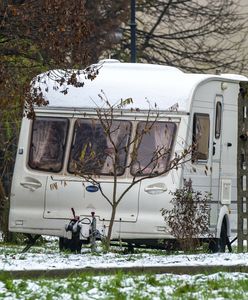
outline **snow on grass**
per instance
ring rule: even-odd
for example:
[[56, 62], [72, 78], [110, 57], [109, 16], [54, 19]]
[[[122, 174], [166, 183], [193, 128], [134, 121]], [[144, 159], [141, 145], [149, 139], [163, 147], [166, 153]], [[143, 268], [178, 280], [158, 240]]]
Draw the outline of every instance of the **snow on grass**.
[[183, 254], [168, 255], [165, 251], [139, 250], [132, 254], [124, 254], [117, 248], [113, 248], [111, 253], [91, 253], [89, 248], [84, 248], [80, 254], [59, 253], [57, 242], [52, 240], [38, 247], [33, 247], [26, 253], [21, 253], [23, 247], [0, 244], [0, 299], [63, 299], [67, 300], [76, 299], [105, 299], [150, 300], [177, 299], [248, 299], [248, 274], [242, 273], [217, 273], [209, 275], [204, 274], [192, 275], [180, 275], [166, 274], [154, 275], [150, 274], [138, 275], [128, 274], [123, 271], [111, 276], [95, 276], [88, 274], [77, 276], [70, 276], [64, 279], [48, 279], [40, 278], [31, 280], [13, 279], [1, 275], [1, 270], [29, 270], [36, 269], [41, 270], [59, 268], [72, 268], [95, 267], [99, 268], [104, 267], [150, 266], [213, 265], [221, 266], [226, 265], [248, 265], [248, 253], [201, 254], [193, 254], [189, 255]]
[[42, 247], [33, 247], [26, 253], [21, 253], [23, 247], [17, 246], [8, 246], [0, 243], [0, 270], [36, 270], [59, 269], [70, 268], [74, 269], [83, 268], [130, 267], [155, 266], [207, 266], [205, 265], [228, 266], [235, 265], [244, 266], [248, 265], [248, 253], [226, 253], [206, 254], [204, 253], [188, 255], [184, 254], [168, 255], [165, 251], [139, 250], [132, 254], [124, 254], [120, 251], [113, 249], [116, 252], [104, 253], [91, 253], [90, 248], [84, 248], [81, 254], [61, 253], [59, 251], [57, 245], [54, 241], [45, 243]]
[[4, 279], [0, 280], [0, 299], [85, 299], [89, 300], [94, 299], [116, 299], [120, 300], [125, 299], [143, 300], [150, 299], [154, 300], [173, 299], [247, 299], [248, 297], [248, 275], [243, 273], [218, 273], [211, 275], [196, 275], [192, 276], [186, 275], [173, 275], [169, 274], [155, 275], [141, 275], [137, 276], [123, 273], [117, 273], [116, 275], [106, 276], [84, 276], [71, 277], [64, 279], [57, 279], [49, 280], [45, 279], [31, 280], [16, 280]]

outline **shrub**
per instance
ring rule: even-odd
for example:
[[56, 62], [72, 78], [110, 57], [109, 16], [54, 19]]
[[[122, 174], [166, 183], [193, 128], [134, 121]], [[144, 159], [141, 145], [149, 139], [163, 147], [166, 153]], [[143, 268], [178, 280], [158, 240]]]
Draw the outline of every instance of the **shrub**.
[[185, 178], [183, 187], [171, 193], [173, 197], [170, 202], [173, 206], [172, 209], [161, 209], [162, 215], [164, 217], [166, 224], [169, 228], [170, 234], [174, 236], [177, 240], [182, 250], [187, 251], [195, 250], [199, 245], [200, 241], [200, 237], [209, 236], [209, 232], [210, 210], [209, 202], [211, 199], [211, 195], [206, 192], [204, 196], [198, 191], [194, 191], [192, 185], [192, 180], [190, 179], [187, 181]]

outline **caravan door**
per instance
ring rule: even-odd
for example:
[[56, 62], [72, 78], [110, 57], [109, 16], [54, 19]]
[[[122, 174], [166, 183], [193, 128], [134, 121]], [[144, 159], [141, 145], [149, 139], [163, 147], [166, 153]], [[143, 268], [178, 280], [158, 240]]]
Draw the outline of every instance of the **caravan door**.
[[221, 158], [223, 149], [222, 148], [222, 128], [223, 124], [222, 121], [223, 111], [223, 107], [224, 103], [222, 95], [216, 95], [215, 100], [215, 105], [213, 119], [212, 137], [213, 135], [212, 143], [210, 143], [210, 151], [212, 151], [212, 159], [211, 182], [211, 191], [210, 189], [212, 199], [211, 200], [211, 216], [210, 223], [215, 229], [218, 218], [219, 205], [220, 201], [221, 187], [220, 189], [221, 183], [221, 176], [220, 178], [221, 170]]
[[220, 169], [221, 165], [222, 143], [222, 137], [221, 130], [222, 124], [223, 102], [223, 96], [221, 95], [217, 95], [215, 99], [215, 106], [213, 124], [214, 124], [213, 129], [213, 134], [212, 155], [212, 169], [211, 176], [212, 174], [211, 185], [212, 203], [218, 203], [220, 198]]

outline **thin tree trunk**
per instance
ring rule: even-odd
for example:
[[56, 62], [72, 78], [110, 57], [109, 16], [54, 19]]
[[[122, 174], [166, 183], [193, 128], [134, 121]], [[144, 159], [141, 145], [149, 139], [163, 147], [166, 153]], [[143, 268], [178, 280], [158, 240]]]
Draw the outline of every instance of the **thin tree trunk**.
[[110, 244], [112, 232], [113, 227], [116, 213], [116, 208], [117, 208], [116, 204], [113, 204], [112, 208], [111, 217], [110, 221], [109, 226], [107, 237], [106, 244], [106, 250], [109, 251]]
[[0, 230], [2, 233], [4, 238], [8, 237], [8, 200], [6, 196], [6, 195], [1, 179], [0, 180]]

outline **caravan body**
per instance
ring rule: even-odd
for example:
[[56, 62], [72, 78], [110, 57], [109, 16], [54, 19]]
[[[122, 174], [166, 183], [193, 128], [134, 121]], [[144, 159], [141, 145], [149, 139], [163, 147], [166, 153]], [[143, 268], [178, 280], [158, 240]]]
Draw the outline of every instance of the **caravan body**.
[[[156, 147], [157, 140], [167, 143], [171, 150], [171, 159], [194, 142], [193, 137], [200, 130], [199, 147], [200, 155], [197, 161], [190, 160], [182, 166], [163, 175], [142, 181], [129, 190], [118, 206], [112, 236], [113, 240], [120, 238], [127, 241], [147, 241], [171, 238], [160, 210], [169, 207], [171, 198], [170, 192], [182, 186], [184, 178], [191, 178], [195, 190], [212, 193], [210, 227], [216, 239], [220, 237], [223, 220], [229, 235], [236, 230], [237, 178], [237, 107], [240, 81], [247, 81], [246, 77], [234, 75], [187, 74], [175, 68], [171, 67], [142, 64], [127, 64], [108, 60], [102, 63], [98, 74], [94, 80], [83, 79], [85, 85], [79, 88], [61, 85], [44, 75], [40, 80], [40, 85], [46, 98], [49, 102], [48, 106], [36, 108], [36, 119], [32, 121], [24, 117], [21, 129], [12, 186], [9, 225], [9, 231], [66, 237], [65, 226], [72, 217], [71, 207], [82, 218], [91, 216], [91, 212], [95, 213], [98, 230], [103, 234], [107, 227], [111, 213], [111, 208], [98, 189], [81, 177], [75, 176], [71, 160], [76, 154], [77, 140], [83, 139], [85, 125], [90, 127], [94, 119], [97, 124], [96, 108], [104, 105], [100, 98], [104, 95], [112, 105], [123, 99], [132, 98], [133, 102], [115, 111], [115, 119], [133, 135], [146, 119], [148, 112], [152, 113], [154, 105], [159, 109], [159, 123], [162, 129], [150, 135], [154, 138], [141, 145], [145, 148], [140, 152], [146, 153], [146, 147]], [[113, 187], [113, 179], [103, 166], [96, 178], [107, 195], [111, 195]], [[132, 181], [132, 170], [126, 169], [124, 173], [120, 172], [118, 179], [118, 193], [122, 192]], [[124, 162], [128, 162], [131, 149], [128, 149]], [[164, 125], [168, 128], [166, 136], [162, 137]]]

